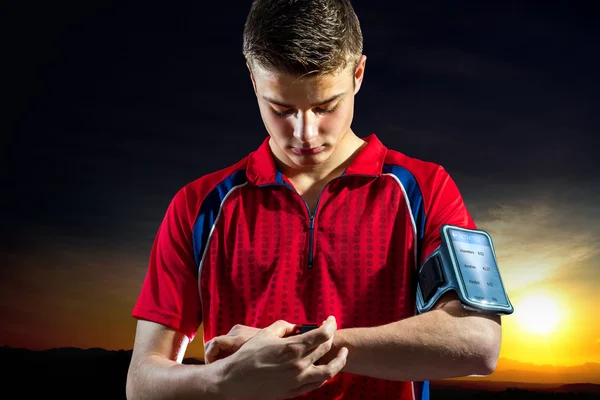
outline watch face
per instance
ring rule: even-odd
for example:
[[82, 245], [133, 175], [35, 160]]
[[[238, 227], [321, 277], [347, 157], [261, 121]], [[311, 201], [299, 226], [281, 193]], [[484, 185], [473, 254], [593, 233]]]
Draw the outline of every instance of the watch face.
[[489, 236], [481, 232], [450, 228], [447, 232], [451, 243], [450, 250], [453, 254], [459, 270], [466, 293], [468, 299], [481, 305], [509, 307], [509, 302], [504, 289]]

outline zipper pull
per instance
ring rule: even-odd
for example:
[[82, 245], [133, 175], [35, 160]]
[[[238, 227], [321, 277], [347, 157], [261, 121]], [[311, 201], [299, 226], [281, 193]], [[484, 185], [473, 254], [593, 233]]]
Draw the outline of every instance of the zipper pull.
[[315, 217], [312, 215], [311, 215], [309, 220], [310, 222], [310, 229], [313, 229], [314, 227], [314, 223]]

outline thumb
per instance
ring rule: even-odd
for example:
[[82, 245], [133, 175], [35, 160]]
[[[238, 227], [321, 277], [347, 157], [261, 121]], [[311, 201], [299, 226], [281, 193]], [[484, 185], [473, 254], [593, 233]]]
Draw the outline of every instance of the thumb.
[[228, 351], [236, 348], [236, 346], [239, 346], [239, 340], [236, 341], [237, 337], [229, 336], [220, 336], [214, 338], [207, 343], [206, 350], [206, 354], [218, 354], [219, 351]]
[[272, 335], [282, 338], [295, 332], [297, 325], [288, 322], [283, 320], [278, 320], [262, 330]]

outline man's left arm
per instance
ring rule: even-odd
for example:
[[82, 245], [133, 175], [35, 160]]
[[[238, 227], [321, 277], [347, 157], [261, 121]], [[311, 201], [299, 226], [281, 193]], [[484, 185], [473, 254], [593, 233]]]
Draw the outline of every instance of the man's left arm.
[[347, 364], [342, 371], [377, 378], [399, 381], [424, 381], [471, 375], [488, 375], [495, 370], [501, 343], [501, 324], [499, 316], [487, 316], [464, 310], [461, 306], [460, 301], [454, 292], [450, 292], [443, 296], [431, 311], [382, 326], [340, 329], [336, 331], [332, 349], [320, 360], [319, 364], [326, 364], [342, 346], [348, 348]]
[[[424, 381], [471, 375], [487, 375], [495, 371], [501, 343], [501, 322], [499, 316], [487, 316], [464, 310], [455, 292], [451, 291], [445, 294], [430, 311], [381, 326], [342, 329], [335, 332], [334, 347], [322, 361], [327, 363], [343, 345], [348, 348], [347, 363], [343, 371], [373, 377], [399, 381]], [[457, 185], [444, 168], [438, 166], [434, 171], [419, 176], [426, 222], [422, 239], [420, 264], [441, 244], [440, 227], [447, 224], [476, 229], [475, 224], [466, 207]]]

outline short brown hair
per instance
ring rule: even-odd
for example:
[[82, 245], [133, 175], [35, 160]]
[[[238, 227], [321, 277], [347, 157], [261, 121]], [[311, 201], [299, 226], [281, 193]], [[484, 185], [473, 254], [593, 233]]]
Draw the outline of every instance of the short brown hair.
[[243, 53], [250, 67], [255, 62], [267, 69], [299, 76], [310, 74], [320, 75], [337, 72], [351, 65], [356, 69], [363, 51], [363, 38], [358, 18], [349, 0], [253, 0], [245, 25], [243, 36]]

